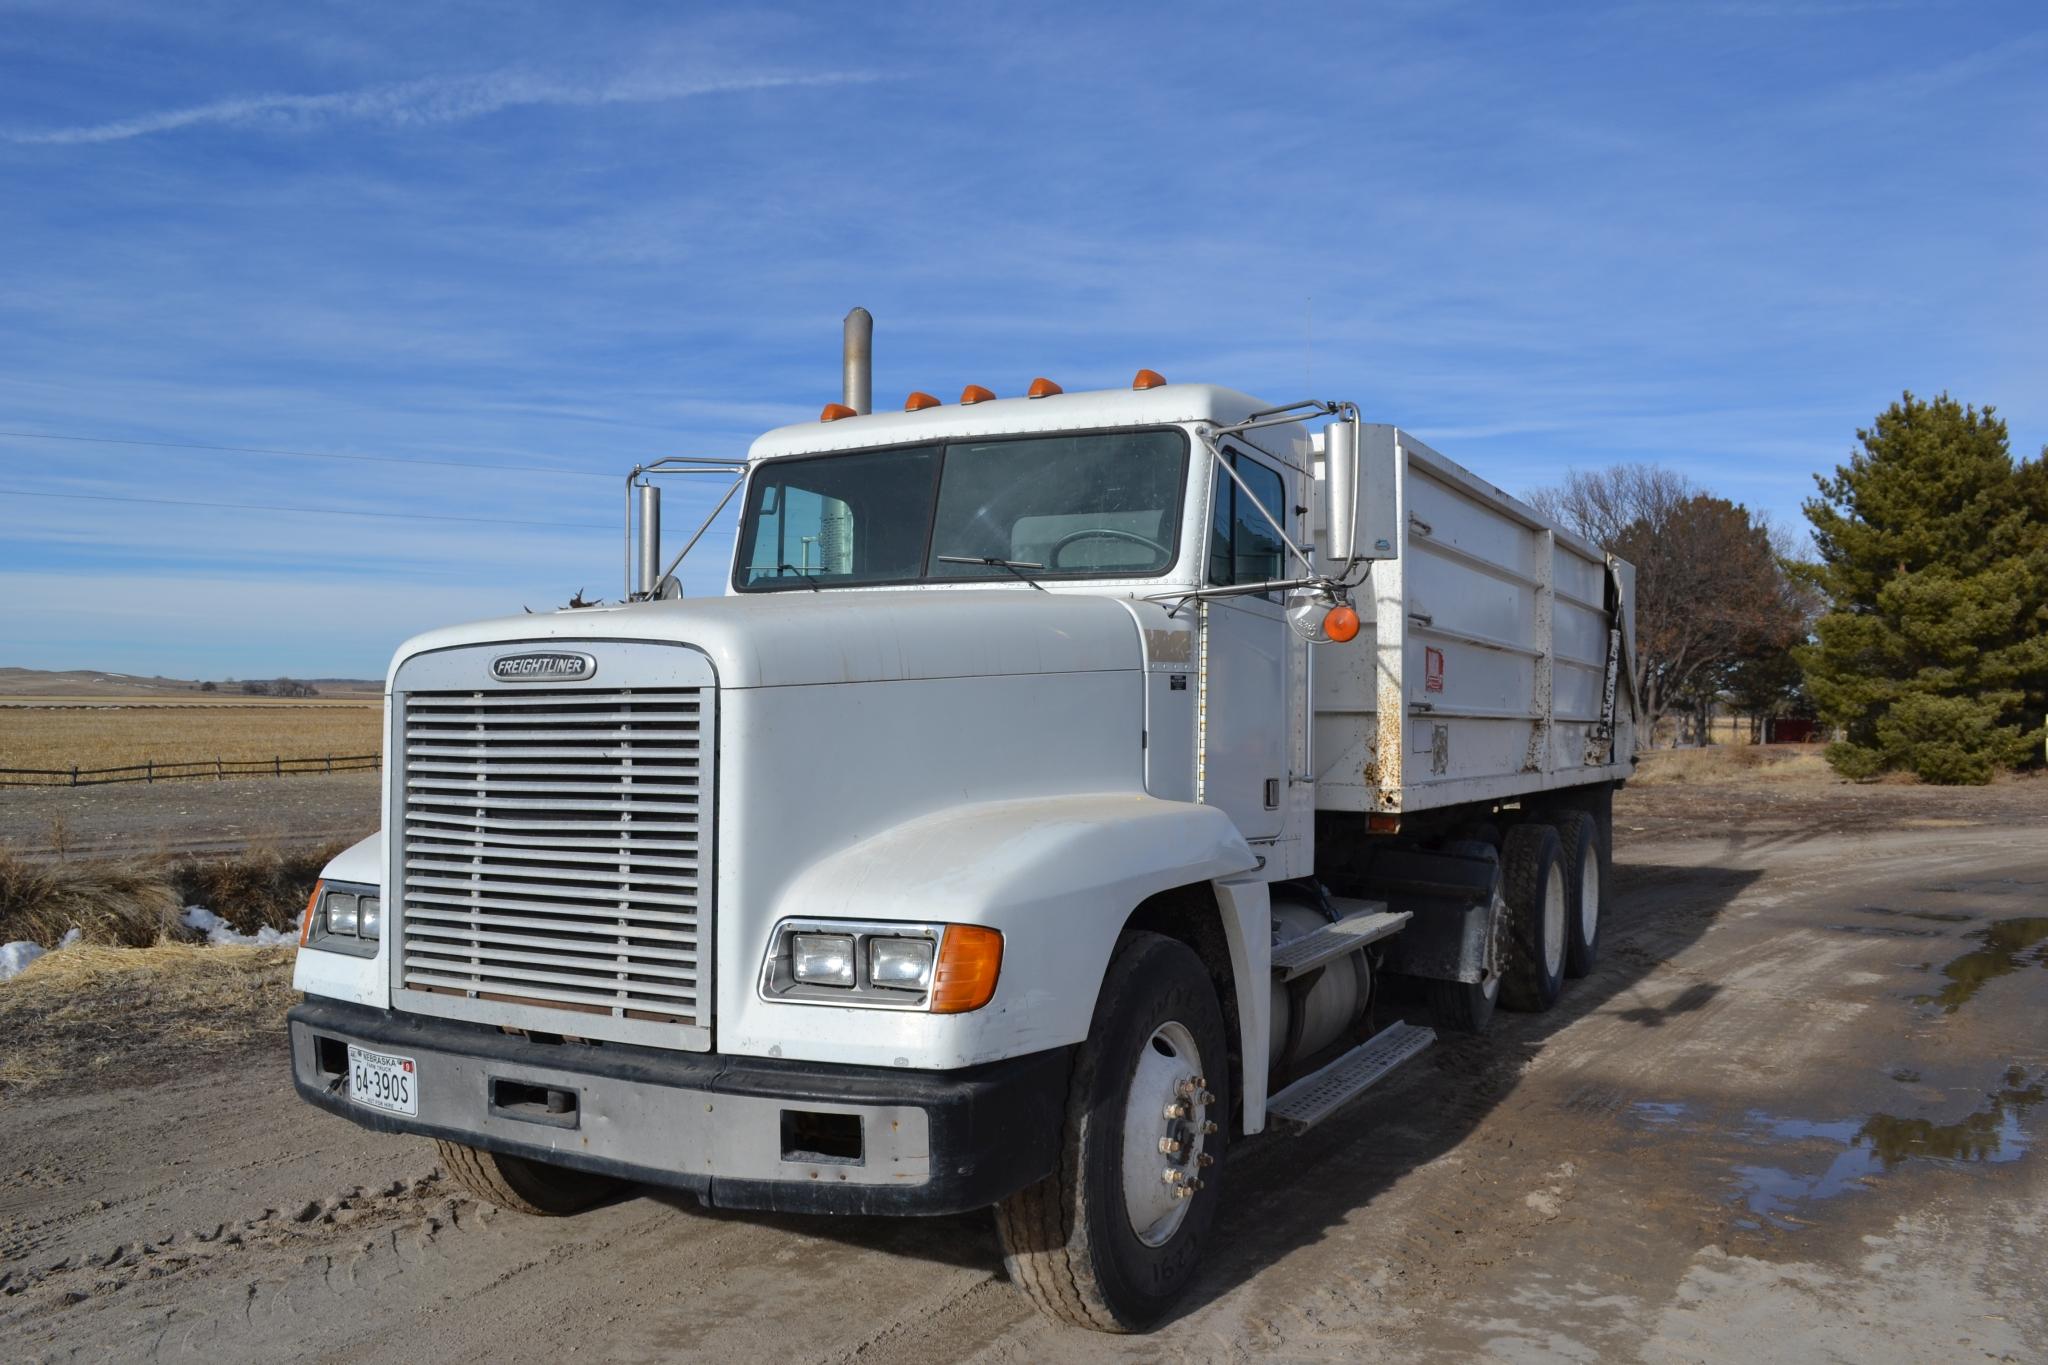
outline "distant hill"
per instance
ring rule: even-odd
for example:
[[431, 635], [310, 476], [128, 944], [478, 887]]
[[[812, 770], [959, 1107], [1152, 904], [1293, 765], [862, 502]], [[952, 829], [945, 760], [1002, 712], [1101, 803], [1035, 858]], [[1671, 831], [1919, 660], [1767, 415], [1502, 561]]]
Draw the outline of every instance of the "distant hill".
[[[0, 666], [0, 697], [163, 698], [189, 698], [202, 695], [200, 681], [87, 670], [54, 671]], [[320, 679], [299, 679], [314, 685], [322, 696], [348, 699], [381, 696], [382, 680]], [[240, 696], [240, 680], [214, 679], [222, 699]]]

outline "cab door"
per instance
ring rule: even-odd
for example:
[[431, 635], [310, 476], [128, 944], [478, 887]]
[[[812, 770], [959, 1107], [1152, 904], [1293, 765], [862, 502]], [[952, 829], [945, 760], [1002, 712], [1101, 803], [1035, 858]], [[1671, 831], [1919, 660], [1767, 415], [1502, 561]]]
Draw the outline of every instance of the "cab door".
[[[1280, 593], [1206, 599], [1203, 603], [1206, 654], [1199, 717], [1198, 783], [1202, 801], [1226, 812], [1247, 840], [1278, 837], [1283, 831], [1289, 797], [1288, 733], [1289, 632]], [[1207, 582], [1218, 587], [1287, 577], [1284, 544], [1242, 489], [1219, 469], [1213, 472]], [[1233, 469], [1281, 526], [1290, 524], [1283, 470], [1248, 451], [1225, 447]]]

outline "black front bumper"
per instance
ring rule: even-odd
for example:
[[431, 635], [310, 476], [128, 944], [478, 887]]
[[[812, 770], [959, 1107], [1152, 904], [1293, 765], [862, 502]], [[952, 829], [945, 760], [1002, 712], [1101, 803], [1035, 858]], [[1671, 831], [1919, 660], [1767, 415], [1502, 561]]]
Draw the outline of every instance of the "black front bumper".
[[[987, 1206], [1049, 1174], [1057, 1160], [1072, 1051], [1062, 1048], [952, 1072], [850, 1066], [681, 1052], [619, 1044], [544, 1043], [471, 1024], [309, 998], [288, 1014], [295, 1088], [305, 1100], [375, 1131], [423, 1134], [534, 1160], [692, 1191], [710, 1205], [726, 1208], [820, 1213], [947, 1214]], [[419, 1115], [390, 1114], [349, 1100], [344, 1057], [350, 1044], [416, 1061]], [[568, 1092], [571, 1112], [551, 1115], [538, 1106], [503, 1105], [509, 1086]], [[805, 1137], [821, 1122], [853, 1137], [856, 1152], [814, 1153]]]

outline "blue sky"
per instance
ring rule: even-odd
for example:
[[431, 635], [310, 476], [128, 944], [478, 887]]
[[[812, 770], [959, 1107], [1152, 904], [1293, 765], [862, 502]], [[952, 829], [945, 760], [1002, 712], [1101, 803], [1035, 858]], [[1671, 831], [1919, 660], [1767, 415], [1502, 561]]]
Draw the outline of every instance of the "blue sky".
[[[2048, 442], [2048, 19], [2040, 5], [1743, 0], [1693, 5], [989, 6], [220, 5], [0, 0], [0, 431], [0, 451], [0, 664], [210, 675], [378, 676], [397, 642], [422, 627], [618, 591], [620, 475], [662, 454], [724, 454], [836, 397], [839, 318], [856, 303], [877, 314], [877, 404], [978, 382], [1011, 394], [1042, 372], [1073, 388], [1123, 384], [1139, 365], [1268, 395], [1348, 397], [1514, 490], [1624, 459], [1663, 462], [1784, 522], [1870, 418], [1905, 387], [1997, 404], [2026, 457]], [[685, 575], [691, 592], [716, 591], [730, 539], [706, 540]]]

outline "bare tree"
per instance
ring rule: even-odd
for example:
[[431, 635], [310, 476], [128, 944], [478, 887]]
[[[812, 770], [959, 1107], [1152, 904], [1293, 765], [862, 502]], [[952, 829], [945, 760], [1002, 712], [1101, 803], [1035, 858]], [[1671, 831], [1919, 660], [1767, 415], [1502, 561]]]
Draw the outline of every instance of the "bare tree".
[[1675, 472], [1644, 464], [1627, 464], [1600, 471], [1572, 471], [1561, 488], [1537, 490], [1528, 500], [1540, 511], [1635, 566], [1637, 626], [1633, 671], [1646, 732], [1653, 735], [1659, 719], [1678, 706], [1704, 708], [1741, 662], [1786, 651], [1801, 638], [1804, 622], [1800, 595], [1785, 571], [1769, 525], [1741, 506], [1702, 491]]

